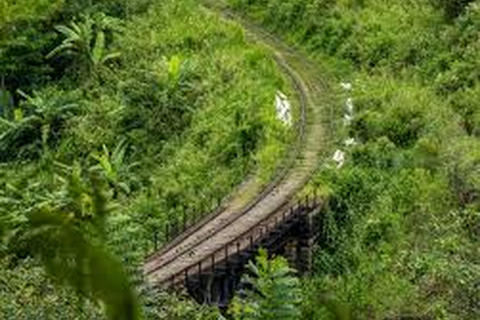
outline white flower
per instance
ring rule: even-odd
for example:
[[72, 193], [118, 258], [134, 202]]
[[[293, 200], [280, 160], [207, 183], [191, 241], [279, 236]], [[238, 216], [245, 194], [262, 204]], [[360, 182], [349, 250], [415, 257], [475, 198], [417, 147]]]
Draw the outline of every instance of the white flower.
[[352, 90], [353, 87], [351, 83], [343, 83], [342, 81], [341, 86], [344, 90], [348, 91]]
[[349, 115], [353, 116], [354, 111], [354, 107], [352, 98], [348, 98], [346, 102], [346, 108]]
[[347, 138], [349, 139], [345, 140], [344, 144], [346, 145], [344, 146], [350, 147], [348, 146], [353, 146], [357, 144], [355, 139], [353, 138]]
[[283, 92], [278, 91], [275, 98], [275, 103], [277, 115], [277, 118], [284, 123], [288, 125], [291, 125], [292, 121], [291, 110], [291, 105], [285, 94], [281, 93]]
[[336, 151], [333, 156], [333, 160], [337, 163], [337, 168], [341, 168], [344, 164], [345, 160], [345, 154], [344, 152], [340, 150], [336, 150]]
[[349, 115], [350, 114], [345, 114], [344, 117], [344, 125], [347, 126], [351, 125], [351, 124], [353, 120], [353, 116]]

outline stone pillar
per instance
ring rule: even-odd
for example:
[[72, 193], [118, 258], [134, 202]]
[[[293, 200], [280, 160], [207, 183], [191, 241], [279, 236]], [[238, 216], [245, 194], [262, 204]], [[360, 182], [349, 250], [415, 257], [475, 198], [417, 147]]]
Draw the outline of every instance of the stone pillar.
[[314, 212], [305, 214], [299, 222], [297, 237], [298, 235], [298, 241], [296, 267], [300, 274], [304, 275], [308, 275], [312, 269], [313, 257], [314, 235], [313, 228], [313, 218]]

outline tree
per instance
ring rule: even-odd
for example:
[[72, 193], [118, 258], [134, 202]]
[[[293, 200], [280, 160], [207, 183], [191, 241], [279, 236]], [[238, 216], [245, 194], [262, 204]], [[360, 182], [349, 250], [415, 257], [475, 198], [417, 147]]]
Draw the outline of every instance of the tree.
[[296, 277], [292, 276], [293, 270], [289, 267], [286, 259], [281, 256], [269, 261], [267, 252], [261, 249], [255, 263], [250, 261], [248, 267], [251, 274], [244, 277], [243, 282], [248, 289], [242, 292], [234, 300], [231, 307], [231, 312], [235, 319], [244, 320], [293, 320], [299, 319], [300, 315], [299, 305], [301, 301], [301, 291], [299, 281]]
[[116, 194], [121, 191], [127, 194], [131, 192], [129, 186], [125, 181], [128, 176], [129, 171], [138, 165], [137, 161], [129, 164], [125, 162], [126, 153], [129, 146], [126, 140], [122, 139], [111, 153], [104, 144], [102, 152], [100, 155], [96, 154], [92, 154], [92, 157], [98, 162], [92, 169], [101, 171], [108, 182]]

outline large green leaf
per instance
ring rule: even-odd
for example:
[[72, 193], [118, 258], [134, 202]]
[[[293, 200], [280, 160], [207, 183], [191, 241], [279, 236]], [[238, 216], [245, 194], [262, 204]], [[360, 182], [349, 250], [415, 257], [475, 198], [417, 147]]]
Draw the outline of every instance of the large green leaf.
[[[107, 248], [104, 242], [105, 220], [109, 212], [109, 208], [107, 204], [107, 196], [103, 191], [103, 183], [93, 174], [87, 174], [77, 165], [72, 168], [66, 167], [69, 176], [62, 179], [64, 183], [64, 188], [50, 198], [36, 204], [26, 212], [27, 222], [17, 231], [17, 235], [11, 241], [11, 253], [20, 258], [31, 256], [40, 260], [48, 274], [59, 282], [70, 286], [76, 290], [80, 296], [99, 303], [103, 306], [108, 319], [114, 320], [135, 320], [141, 318], [136, 296], [121, 263]], [[90, 176], [89, 180], [82, 177], [86, 175]]]

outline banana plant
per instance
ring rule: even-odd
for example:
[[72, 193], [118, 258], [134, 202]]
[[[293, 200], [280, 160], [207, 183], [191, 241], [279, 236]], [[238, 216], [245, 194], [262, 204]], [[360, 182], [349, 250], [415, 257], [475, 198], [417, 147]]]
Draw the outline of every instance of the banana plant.
[[125, 162], [125, 155], [128, 148], [128, 144], [124, 138], [114, 149], [112, 152], [104, 145], [100, 154], [91, 154], [92, 158], [96, 160], [97, 164], [91, 168], [93, 169], [97, 169], [101, 171], [110, 185], [113, 187], [115, 192], [121, 191], [127, 194], [130, 193], [130, 189], [128, 185], [124, 180], [127, 176], [129, 171], [139, 164], [135, 162], [129, 164]]
[[95, 19], [89, 16], [84, 16], [83, 21], [77, 23], [73, 21], [68, 26], [60, 25], [54, 28], [65, 37], [61, 44], [51, 51], [45, 58], [49, 59], [62, 55], [74, 55], [82, 72], [87, 76], [94, 74], [102, 66], [108, 62], [120, 57], [120, 53], [116, 52], [109, 52], [106, 43], [105, 31], [115, 27], [115, 19], [102, 15], [98, 15]]
[[63, 100], [63, 97], [57, 96], [48, 97], [40, 95], [30, 96], [19, 90], [17, 92], [25, 99], [25, 103], [30, 109], [32, 113], [28, 118], [36, 118], [41, 120], [41, 134], [42, 144], [44, 148], [48, 147], [48, 140], [57, 132], [53, 132], [52, 125], [56, 122], [63, 122], [74, 115], [78, 111], [79, 105], [73, 102]]
[[33, 149], [30, 152], [38, 153], [38, 146], [44, 151], [48, 151], [48, 143], [57, 137], [61, 133], [61, 129], [66, 121], [79, 112], [80, 107], [76, 102], [74, 95], [53, 89], [49, 89], [39, 93], [34, 93], [33, 96], [28, 95], [21, 91], [17, 93], [25, 99], [21, 104], [22, 108], [15, 109], [14, 115], [14, 119], [10, 121], [3, 119], [0, 125], [7, 129], [0, 136], [0, 161], [10, 160], [14, 158], [26, 148]]

